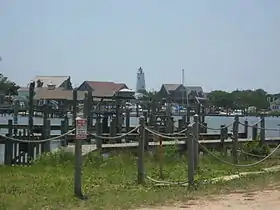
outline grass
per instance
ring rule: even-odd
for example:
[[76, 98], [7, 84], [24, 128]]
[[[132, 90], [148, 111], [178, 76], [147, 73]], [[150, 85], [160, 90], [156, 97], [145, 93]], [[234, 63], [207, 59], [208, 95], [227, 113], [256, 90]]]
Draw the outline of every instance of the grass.
[[[55, 210], [66, 209], [80, 210], [85, 209], [104, 209], [108, 210], [113, 209], [127, 209], [144, 205], [152, 205], [179, 200], [186, 199], [194, 196], [211, 194], [235, 188], [245, 188], [256, 185], [264, 186], [272, 181], [280, 180], [280, 173], [275, 173], [269, 176], [265, 175], [252, 176], [224, 183], [219, 183], [210, 185], [198, 185], [198, 189], [191, 191], [184, 187], [176, 186], [160, 187], [148, 182], [145, 186], [140, 186], [136, 184], [137, 174], [137, 158], [131, 154], [116, 154], [109, 157], [105, 158], [96, 153], [91, 154], [85, 157], [83, 163], [83, 191], [89, 198], [83, 202], [73, 196], [73, 190], [74, 158], [72, 154], [64, 152], [56, 152], [58, 153], [44, 155], [35, 163], [31, 167], [11, 166], [0, 166], [0, 210], [26, 209], [30, 210], [51, 209]], [[276, 158], [271, 159], [264, 163], [255, 167], [238, 169], [230, 166], [225, 165], [208, 156], [203, 156], [200, 160], [200, 168], [196, 176], [196, 181], [224, 175], [235, 174], [241, 171], [255, 171], [265, 167], [280, 164], [280, 159]], [[174, 180], [178, 181], [186, 180], [187, 174], [187, 160], [173, 151], [173, 149], [168, 149], [163, 156], [164, 180]], [[158, 179], [159, 175], [158, 158], [150, 154], [146, 154], [145, 167], [148, 175]], [[253, 160], [242, 161], [242, 163], [251, 162]], [[222, 158], [231, 161], [230, 158]]]

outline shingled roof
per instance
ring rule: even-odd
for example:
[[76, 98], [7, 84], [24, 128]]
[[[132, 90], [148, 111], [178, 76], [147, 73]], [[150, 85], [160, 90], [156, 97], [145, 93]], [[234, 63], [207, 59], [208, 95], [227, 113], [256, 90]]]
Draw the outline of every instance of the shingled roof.
[[33, 80], [36, 84], [36, 81], [41, 80], [39, 81], [43, 82], [43, 87], [47, 87], [47, 85], [51, 83], [53, 85], [55, 85], [55, 87], [60, 87], [63, 83], [65, 81], [68, 79], [69, 79], [70, 76], [36, 76]]
[[96, 97], [112, 97], [115, 93], [116, 92], [122, 89], [127, 88], [127, 86], [123, 83], [108, 82], [98, 81], [84, 81], [80, 86], [78, 89], [79, 90], [85, 83], [91, 88], [93, 92], [93, 96]]
[[180, 86], [183, 86], [180, 84], [163, 84], [163, 86], [167, 92], [173, 91], [177, 90]]

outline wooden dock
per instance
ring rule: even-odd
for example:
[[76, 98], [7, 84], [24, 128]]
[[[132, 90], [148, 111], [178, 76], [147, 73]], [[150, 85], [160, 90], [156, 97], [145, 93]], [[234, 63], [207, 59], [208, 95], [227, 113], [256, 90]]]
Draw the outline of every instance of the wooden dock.
[[[124, 143], [104, 144], [103, 143], [102, 148], [104, 151], [128, 149], [136, 149], [138, 146], [138, 142], [132, 142], [128, 143]], [[218, 148], [221, 142], [220, 138], [215, 140], [200, 140], [199, 143], [203, 145], [207, 146], [207, 148]], [[97, 150], [97, 148], [95, 144], [86, 144], [82, 145], [82, 155], [85, 155], [96, 150]], [[185, 145], [185, 141], [163, 141], [162, 144], [164, 146], [168, 146]], [[271, 137], [273, 138], [267, 138], [265, 142], [269, 145], [273, 145], [278, 144], [280, 143], [280, 137], [274, 137], [276, 138]], [[63, 150], [74, 153], [75, 149], [75, 145], [71, 144], [66, 147], [63, 148]], [[246, 143], [254, 141], [251, 139], [239, 139], [238, 143]], [[223, 143], [227, 146], [231, 146], [232, 144], [232, 139], [226, 139]], [[159, 146], [159, 142], [149, 142], [149, 147], [154, 147]]]

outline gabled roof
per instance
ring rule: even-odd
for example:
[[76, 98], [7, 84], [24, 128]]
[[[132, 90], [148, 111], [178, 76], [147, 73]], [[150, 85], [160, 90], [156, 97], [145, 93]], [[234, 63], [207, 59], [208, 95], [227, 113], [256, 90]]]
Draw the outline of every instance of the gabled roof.
[[54, 84], [56, 88], [61, 86], [63, 82], [67, 80], [71, 76], [36, 76], [33, 80], [35, 83], [35, 87], [36, 85], [36, 83], [39, 79], [42, 83], [43, 81], [43, 87], [47, 87], [48, 84], [52, 83], [53, 86]]
[[183, 86], [186, 89], [187, 93], [188, 94], [189, 94], [193, 91], [197, 93], [201, 92], [203, 95], [204, 98], [205, 96], [205, 95], [201, 86], [184, 86], [181, 84], [164, 84], [162, 85], [168, 93], [173, 92], [171, 91], [175, 91], [179, 88]]
[[181, 85], [182, 84], [163, 84], [162, 86], [164, 87], [167, 92], [174, 91], [178, 89]]
[[198, 92], [196, 93], [202, 92], [205, 97], [205, 93], [204, 95], [202, 87], [198, 86], [185, 86], [186, 89], [188, 94], [189, 94], [193, 91]]
[[86, 81], [82, 84], [86, 83], [92, 88], [93, 92], [93, 96], [98, 97], [110, 97], [114, 95], [116, 91], [123, 89], [128, 87], [123, 83], [106, 82], [100, 81]]

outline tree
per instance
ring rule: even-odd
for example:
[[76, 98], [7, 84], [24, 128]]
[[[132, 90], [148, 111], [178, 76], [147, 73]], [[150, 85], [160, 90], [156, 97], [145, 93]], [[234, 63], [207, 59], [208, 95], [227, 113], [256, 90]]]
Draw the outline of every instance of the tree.
[[211, 104], [215, 106], [227, 108], [238, 109], [245, 109], [251, 106], [256, 106], [257, 110], [269, 108], [269, 104], [267, 100], [267, 92], [262, 89], [257, 89], [255, 90], [237, 90], [233, 91], [230, 93], [223, 91], [217, 90], [219, 91], [213, 91], [208, 94], [208, 96], [210, 103]]
[[15, 84], [17, 83], [12, 82], [6, 77], [2, 74], [0, 74], [0, 91], [2, 91], [7, 95], [17, 95], [17, 91], [19, 88], [19, 86]]
[[215, 90], [217, 91], [213, 91], [208, 94], [208, 98], [210, 102], [211, 105], [218, 107], [222, 107], [228, 109], [233, 107], [233, 101], [231, 97], [230, 93], [229, 93], [225, 91], [219, 90]]

